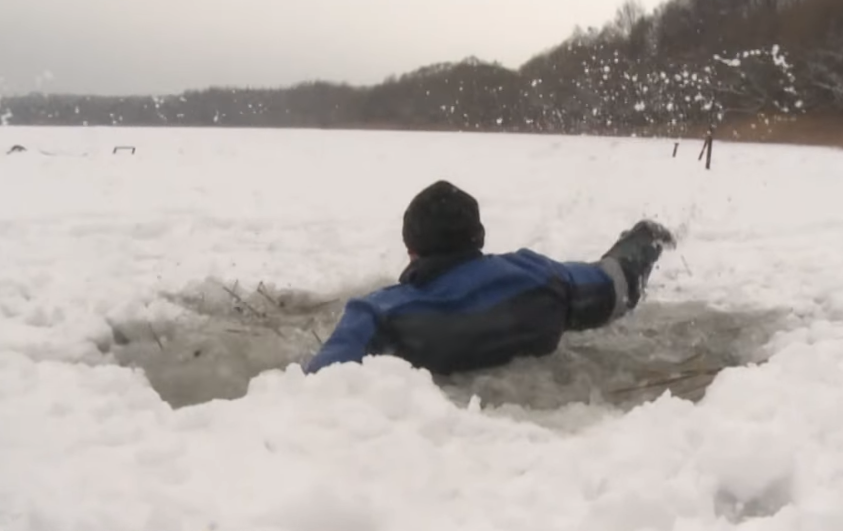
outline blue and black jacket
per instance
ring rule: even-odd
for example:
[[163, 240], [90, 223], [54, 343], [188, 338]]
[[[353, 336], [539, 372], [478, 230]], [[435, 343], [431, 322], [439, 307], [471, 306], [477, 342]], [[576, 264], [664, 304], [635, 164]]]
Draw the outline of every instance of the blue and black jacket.
[[310, 374], [335, 363], [359, 362], [367, 355], [389, 354], [401, 357], [416, 367], [424, 368], [435, 374], [447, 374], [503, 365], [520, 356], [543, 356], [555, 351], [563, 333], [568, 330], [583, 330], [603, 326], [626, 311], [626, 282], [616, 263], [559, 262], [527, 249], [508, 254], [485, 255], [478, 251], [456, 255], [415, 259], [401, 275], [399, 284], [379, 290], [365, 297], [350, 300], [333, 334], [305, 368]]

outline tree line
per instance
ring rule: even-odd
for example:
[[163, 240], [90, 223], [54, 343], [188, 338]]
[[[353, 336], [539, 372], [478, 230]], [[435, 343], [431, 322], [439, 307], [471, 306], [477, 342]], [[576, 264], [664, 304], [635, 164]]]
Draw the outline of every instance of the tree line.
[[745, 118], [770, 120], [785, 117], [843, 115], [843, 0], [671, 0], [649, 14], [634, 0], [630, 0], [619, 9], [614, 19], [601, 28], [576, 29], [564, 42], [535, 56], [516, 70], [472, 57], [456, 62], [429, 65], [368, 87], [316, 80], [278, 89], [215, 87], [164, 97], [113, 97], [38, 93], [0, 99], [0, 114], [7, 125], [93, 125], [364, 128], [612, 134], [680, 133]]

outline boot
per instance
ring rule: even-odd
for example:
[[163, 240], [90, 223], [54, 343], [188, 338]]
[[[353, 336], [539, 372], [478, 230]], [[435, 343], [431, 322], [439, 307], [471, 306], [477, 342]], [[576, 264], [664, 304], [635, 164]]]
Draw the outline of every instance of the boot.
[[650, 275], [655, 264], [660, 257], [664, 247], [675, 248], [676, 240], [669, 230], [660, 224], [650, 220], [643, 220], [636, 223], [634, 227], [622, 233], [618, 241], [603, 255], [603, 259], [613, 259], [617, 261], [625, 277], [628, 289], [626, 300], [626, 306], [628, 310], [634, 309], [638, 304], [645, 290]]

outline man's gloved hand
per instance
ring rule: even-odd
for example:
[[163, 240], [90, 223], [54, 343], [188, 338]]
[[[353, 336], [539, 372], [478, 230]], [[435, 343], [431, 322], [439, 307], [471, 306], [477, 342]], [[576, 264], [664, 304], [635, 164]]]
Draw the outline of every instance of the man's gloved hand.
[[617, 260], [625, 276], [628, 287], [627, 308], [632, 309], [636, 307], [645, 289], [650, 275], [655, 264], [660, 257], [664, 248], [675, 248], [676, 240], [670, 231], [662, 225], [654, 221], [648, 220], [641, 220], [630, 229], [622, 233], [619, 239], [603, 257]]

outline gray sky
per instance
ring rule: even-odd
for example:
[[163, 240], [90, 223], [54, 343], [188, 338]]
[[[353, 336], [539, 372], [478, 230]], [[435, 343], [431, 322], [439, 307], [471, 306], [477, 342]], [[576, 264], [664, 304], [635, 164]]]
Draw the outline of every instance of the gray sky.
[[[377, 82], [391, 74], [399, 74], [433, 62], [458, 60], [471, 55], [516, 68], [531, 56], [566, 39], [575, 24], [600, 26], [611, 18], [622, 0], [0, 0], [0, 95], [35, 90], [100, 94], [169, 93], [212, 85], [277, 86], [315, 78], [359, 84]], [[658, 0], [642, 0], [647, 9], [662, 3]]]

